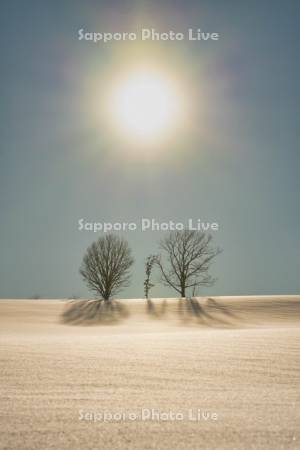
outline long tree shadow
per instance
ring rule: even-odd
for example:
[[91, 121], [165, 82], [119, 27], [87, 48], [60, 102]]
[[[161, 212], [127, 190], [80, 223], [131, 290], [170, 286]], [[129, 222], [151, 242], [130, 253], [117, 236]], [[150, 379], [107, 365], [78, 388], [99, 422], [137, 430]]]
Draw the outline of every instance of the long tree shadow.
[[129, 315], [128, 310], [126, 306], [115, 300], [106, 301], [92, 299], [94, 300], [74, 300], [68, 303], [61, 317], [63, 323], [77, 325], [111, 324], [116, 323]]
[[223, 304], [218, 303], [215, 299], [211, 298], [208, 298], [206, 304], [209, 309], [215, 311], [219, 312], [229, 317], [235, 318], [238, 319], [238, 316], [231, 310]]
[[213, 327], [234, 327], [235, 324], [233, 319], [238, 318], [224, 306], [219, 304], [213, 299], [209, 298], [206, 304], [201, 305], [201, 303], [195, 298], [187, 298], [185, 299], [180, 299], [179, 302], [178, 310], [181, 320], [185, 323], [195, 322], [204, 326]]
[[147, 299], [146, 304], [146, 306], [147, 314], [154, 318], [160, 318], [164, 316], [165, 316], [167, 309], [167, 303], [165, 298], [162, 303], [159, 306], [154, 304], [154, 303], [151, 299]]

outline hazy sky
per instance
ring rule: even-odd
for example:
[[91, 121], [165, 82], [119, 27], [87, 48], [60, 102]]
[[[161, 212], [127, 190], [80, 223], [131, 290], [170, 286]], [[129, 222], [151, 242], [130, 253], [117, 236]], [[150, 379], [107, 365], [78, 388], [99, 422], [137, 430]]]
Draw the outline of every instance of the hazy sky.
[[[299, 131], [299, 1], [150, 1], [27, 1], [1, 2], [0, 24], [1, 42], [1, 88], [0, 207], [0, 297], [27, 297], [37, 294], [44, 297], [88, 296], [78, 271], [85, 249], [99, 234], [77, 231], [80, 217], [88, 221], [139, 221], [141, 217], [182, 221], [191, 218], [220, 223], [220, 230], [214, 233], [214, 241], [225, 250], [213, 266], [212, 274], [218, 277], [216, 285], [201, 292], [213, 295], [248, 294], [299, 294], [300, 224]], [[141, 148], [141, 155], [129, 154], [127, 146], [117, 145], [95, 112], [95, 105], [110, 84], [106, 74], [122, 70], [122, 65], [150, 58], [159, 66], [169, 67], [193, 102], [193, 112], [189, 118], [189, 132], [171, 148], [161, 148], [161, 155], [151, 158], [151, 148]], [[221, 33], [219, 42], [170, 42], [149, 44], [116, 42], [104, 45], [78, 41], [77, 32], [81, 28], [91, 31], [134, 31], [142, 27], [155, 27], [161, 30], [185, 31], [190, 27]], [[143, 264], [145, 256], [156, 251], [161, 233], [126, 233], [136, 260], [132, 285], [122, 295], [129, 297], [143, 297]], [[173, 295], [172, 291], [156, 286], [152, 295]]]

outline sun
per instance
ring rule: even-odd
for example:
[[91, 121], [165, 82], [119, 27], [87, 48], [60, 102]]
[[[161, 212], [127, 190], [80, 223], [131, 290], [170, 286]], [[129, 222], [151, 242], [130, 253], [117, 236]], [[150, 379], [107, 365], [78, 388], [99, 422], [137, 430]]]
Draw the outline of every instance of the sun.
[[117, 129], [124, 134], [133, 139], [148, 141], [152, 141], [167, 135], [173, 130], [175, 130], [180, 117], [180, 97], [177, 91], [175, 84], [172, 79], [158, 72], [149, 70], [139, 70], [131, 73], [119, 80], [114, 87], [110, 101], [111, 117], [114, 124]]

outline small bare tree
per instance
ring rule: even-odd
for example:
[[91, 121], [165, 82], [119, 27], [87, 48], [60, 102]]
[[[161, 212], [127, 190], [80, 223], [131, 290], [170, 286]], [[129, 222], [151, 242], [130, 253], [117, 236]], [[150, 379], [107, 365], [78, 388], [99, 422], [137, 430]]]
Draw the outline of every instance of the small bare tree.
[[201, 231], [187, 230], [181, 231], [174, 231], [161, 240], [160, 246], [165, 258], [164, 262], [161, 256], [157, 259], [157, 263], [160, 269], [162, 278], [164, 285], [169, 286], [176, 290], [182, 297], [186, 297], [187, 289], [191, 289], [194, 294], [198, 286], [210, 286], [214, 284], [215, 280], [210, 276], [208, 272], [213, 259], [222, 251], [218, 248], [215, 248], [211, 246], [212, 236]]
[[152, 270], [157, 258], [157, 256], [153, 255], [151, 255], [147, 257], [145, 265], [145, 271], [144, 290], [145, 298], [148, 299], [150, 290], [154, 285], [155, 284], [151, 283], [151, 276]]
[[126, 240], [117, 236], [112, 234], [108, 234], [94, 242], [88, 247], [81, 266], [80, 272], [89, 289], [95, 293], [107, 302], [123, 288], [129, 286], [130, 276], [130, 268], [134, 261], [131, 255], [131, 251]]

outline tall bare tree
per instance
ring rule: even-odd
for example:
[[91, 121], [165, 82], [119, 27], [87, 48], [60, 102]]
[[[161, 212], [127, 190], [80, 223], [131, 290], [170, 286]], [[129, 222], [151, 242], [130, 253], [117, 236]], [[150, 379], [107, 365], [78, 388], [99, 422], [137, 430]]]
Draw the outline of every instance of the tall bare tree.
[[94, 242], [88, 247], [81, 266], [80, 272], [89, 289], [106, 301], [109, 301], [111, 297], [115, 295], [123, 288], [129, 286], [130, 276], [130, 269], [134, 261], [132, 257], [130, 248], [126, 240], [117, 236], [112, 234], [108, 234]]
[[157, 256], [155, 255], [151, 255], [147, 257], [145, 265], [145, 271], [144, 290], [145, 298], [148, 299], [150, 290], [154, 285], [150, 280], [153, 267], [157, 259]]
[[182, 297], [185, 297], [188, 289], [191, 289], [193, 294], [199, 286], [210, 286], [214, 284], [215, 280], [208, 272], [213, 259], [222, 251], [218, 248], [214, 248], [211, 244], [212, 236], [201, 231], [187, 230], [170, 232], [166, 237], [161, 240], [160, 247], [163, 253], [156, 261], [160, 269], [163, 283], [167, 286], [169, 286], [176, 290]]

